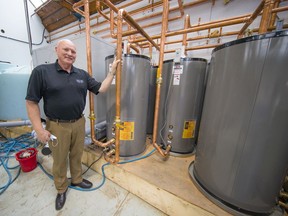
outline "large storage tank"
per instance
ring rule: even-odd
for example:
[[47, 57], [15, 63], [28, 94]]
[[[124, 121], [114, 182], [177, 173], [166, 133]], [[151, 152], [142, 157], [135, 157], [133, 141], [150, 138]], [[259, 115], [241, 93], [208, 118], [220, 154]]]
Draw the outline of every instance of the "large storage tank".
[[25, 101], [26, 94], [27, 88], [28, 83], [31, 72], [31, 68], [28, 66], [19, 66], [7, 64], [0, 64], [0, 120], [27, 120], [28, 118]]
[[163, 94], [164, 96], [160, 98], [165, 100], [160, 105], [160, 112], [163, 112], [164, 116], [159, 128], [159, 134], [161, 138], [161, 141], [166, 147], [169, 143], [172, 147], [171, 152], [179, 154], [188, 154], [193, 153], [197, 135], [196, 127], [199, 123], [201, 107], [201, 101], [204, 90], [204, 85], [207, 62], [207, 59], [197, 58], [181, 58], [180, 63], [173, 64], [170, 71], [163, 73], [163, 83], [166, 82], [166, 90]]
[[154, 120], [155, 103], [156, 95], [156, 78], [158, 67], [159, 66], [151, 66], [151, 69], [149, 77], [149, 88], [148, 105], [147, 123], [147, 134], [153, 134]]
[[[120, 131], [120, 156], [125, 157], [137, 155], [143, 152], [146, 147], [146, 134], [147, 116], [148, 104], [149, 82], [149, 75], [151, 67], [150, 64], [150, 58], [142, 55], [130, 54], [124, 54], [122, 61], [121, 88], [121, 113], [120, 118], [124, 123], [124, 129]], [[114, 130], [115, 112], [116, 88], [114, 80], [107, 93], [107, 113], [106, 117], [107, 125], [107, 137], [110, 139], [115, 136]], [[115, 56], [111, 55], [111, 56], [106, 57], [106, 69], [113, 61]]]
[[269, 214], [274, 210], [281, 185], [288, 168], [288, 138], [287, 134], [288, 122], [288, 75], [287, 71], [288, 65], [288, 31], [287, 31], [249, 37], [224, 44], [213, 51], [209, 73], [195, 161], [189, 168], [189, 172], [194, 182], [203, 193], [214, 202], [235, 215], [244, 214]]

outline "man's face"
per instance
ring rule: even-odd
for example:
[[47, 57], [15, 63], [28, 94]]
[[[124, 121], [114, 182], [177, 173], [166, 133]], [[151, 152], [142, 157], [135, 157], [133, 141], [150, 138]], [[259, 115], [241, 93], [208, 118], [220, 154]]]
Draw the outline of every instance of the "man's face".
[[76, 57], [76, 48], [74, 44], [68, 41], [62, 41], [56, 48], [56, 52], [58, 57], [58, 61], [64, 64], [68, 64], [72, 65], [75, 61]]

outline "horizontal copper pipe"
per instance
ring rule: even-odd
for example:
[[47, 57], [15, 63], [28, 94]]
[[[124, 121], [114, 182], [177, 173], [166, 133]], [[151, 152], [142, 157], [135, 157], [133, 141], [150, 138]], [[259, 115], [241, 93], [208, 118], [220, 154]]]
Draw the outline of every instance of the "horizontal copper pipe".
[[288, 199], [288, 193], [286, 192], [282, 192], [281, 190], [280, 194], [280, 198], [281, 197]]
[[[195, 47], [185, 48], [186, 51], [198, 50], [201, 49], [205, 49], [214, 48], [223, 44], [212, 44], [210, 45], [194, 46]], [[176, 50], [174, 48], [173, 50], [169, 50], [163, 51], [166, 53], [175, 53]]]
[[[82, 24], [86, 22], [84, 21], [80, 21], [82, 22], [78, 22], [75, 24], [65, 28], [61, 28], [60, 30], [56, 30], [50, 33], [49, 34], [50, 37], [56, 34], [58, 34], [62, 32], [77, 26], [79, 26], [79, 24]], [[131, 2], [130, 2], [121, 6], [120, 8], [124, 8], [137, 3], [143, 0], [136, 0]], [[91, 25], [91, 27], [95, 26], [95, 25], [99, 25], [107, 23], [107, 21], [104, 21], [100, 23], [97, 23], [94, 25]], [[101, 15], [97, 15], [90, 18], [92, 19], [89, 20], [98, 19], [100, 16], [101, 18]], [[75, 34], [75, 31], [71, 32], [71, 33], [66, 35], [66, 36], [71, 34]], [[76, 33], [80, 31], [78, 30], [77, 30]]]
[[[198, 40], [211, 38], [212, 37], [208, 34], [206, 35], [204, 35], [192, 37], [187, 39], [187, 41], [193, 41]], [[219, 36], [216, 37], [233, 36], [240, 34], [239, 33], [239, 31], [232, 31], [230, 32], [221, 32]], [[165, 45], [173, 44], [182, 43], [182, 39], [178, 40], [174, 40], [167, 42], [165, 42]], [[267, 28], [270, 31], [275, 30], [276, 28], [275, 26]], [[255, 28], [250, 31], [254, 32], [258, 32], [259, 30], [259, 28]], [[283, 25], [283, 29], [288, 28], [288, 24], [284, 24], [286, 25]], [[145, 45], [141, 47], [144, 48], [148, 48], [149, 46], [150, 45]]]
[[[163, 22], [161, 21], [157, 22], [152, 22], [148, 24], [144, 25], [141, 25], [141, 28], [145, 29], [144, 28], [152, 27], [158, 25], [159, 25]], [[172, 22], [178, 20], [182, 18], [181, 16], [178, 16], [176, 17], [171, 18], [167, 21]], [[138, 32], [130, 32], [128, 30], [126, 34], [123, 34], [123, 36], [127, 36], [132, 35]], [[108, 35], [101, 36], [101, 38], [106, 39], [106, 38], [110, 38], [110, 37], [109, 33]], [[149, 43], [148, 41], [147, 43]]]
[[[162, 15], [162, 12], [158, 12], [150, 15], [135, 19], [135, 21], [139, 22], [142, 21], [147, 21], [147, 19], [152, 18], [154, 18]], [[186, 8], [194, 6], [205, 2], [209, 0], [201, 0], [199, 1], [198, 1], [190, 3], [184, 5], [183, 8]], [[146, 28], [154, 26], [159, 25], [163, 22], [161, 21], [157, 22], [151, 23], [144, 25], [142, 25], [142, 28]], [[182, 13], [181, 16], [179, 16], [172, 18], [168, 19], [168, 22], [171, 22], [182, 18], [183, 17]], [[171, 9], [169, 9], [169, 13], [175, 12], [175, 11], [179, 10], [179, 7], [175, 7]], [[110, 28], [104, 28], [97, 32], [100, 33], [108, 30]], [[111, 36], [109, 35], [106, 35], [102, 36], [103, 39], [108, 38]]]
[[[69, 29], [77, 26], [84, 23], [84, 21], [81, 21], [81, 22], [60, 30], [49, 33], [49, 38], [50, 38], [54, 35], [60, 33]], [[189, 8], [197, 5], [202, 4], [210, 0], [199, 0], [194, 2], [188, 3], [183, 5], [184, 8]], [[147, 21], [147, 19], [159, 16], [163, 15], [162, 14], [162, 12], [160, 12], [151, 15], [136, 19], [137, 22], [143, 20]], [[48, 42], [50, 42], [70, 35], [73, 34], [80, 32], [82, 30], [77, 30], [61, 36], [60, 36], [55, 39], [55, 38], [48, 40]], [[125, 8], [133, 4], [135, 4], [141, 1], [142, 0], [135, 0], [135, 1], [128, 3], [118, 8]], [[102, 24], [104, 24], [108, 21], [104, 21], [100, 23], [97, 23], [91, 26], [92, 27], [98, 26]], [[170, 12], [174, 12], [180, 9], [177, 7], [175, 7], [168, 11]], [[96, 19], [100, 17], [100, 15], [96, 16], [91, 18], [92, 19]], [[131, 14], [134, 14], [134, 11], [132, 11]], [[109, 28], [104, 29], [107, 30], [109, 30]], [[99, 30], [99, 32], [102, 32], [102, 30]], [[157, 4], [156, 6], [158, 6]], [[137, 14], [137, 11], [136, 12]]]
[[[242, 23], [246, 23], [248, 21], [252, 14], [248, 14], [240, 16], [239, 16], [226, 19], [222, 20], [210, 21], [212, 22], [202, 24], [197, 26], [191, 26], [190, 28], [183, 30], [176, 31], [167, 33], [166, 36], [167, 37], [174, 36], [197, 31], [205, 30], [205, 29], [221, 27], [225, 26], [238, 24]], [[274, 13], [286, 11], [288, 10], [288, 6], [283, 7], [277, 8], [272, 9], [272, 13]], [[130, 41], [134, 43], [137, 42], [141, 42], [145, 41], [145, 38], [138, 38], [133, 41]], [[150, 37], [153, 39], [159, 39], [160, 37], [160, 35], [155, 35]], [[144, 45], [144, 44], [145, 43], [141, 44]], [[218, 26], [217, 24], [218, 22]]]
[[279, 205], [287, 210], [288, 210], [288, 204], [283, 203], [285, 202], [279, 201], [278, 202]]
[[[233, 25], [242, 23], [246, 22], [250, 15], [242, 15], [244, 16], [240, 16], [226, 19], [223, 20], [213, 21], [199, 25], [195, 26], [193, 26], [187, 29], [170, 32], [166, 33], [166, 37], [174, 36], [197, 31], [205, 30], [211, 28], [217, 28], [225, 26]], [[140, 42], [145, 41], [145, 38], [138, 38], [133, 41], [134, 43], [136, 42]], [[160, 35], [154, 35], [156, 36], [151, 36], [152, 39], [159, 39], [160, 37]]]

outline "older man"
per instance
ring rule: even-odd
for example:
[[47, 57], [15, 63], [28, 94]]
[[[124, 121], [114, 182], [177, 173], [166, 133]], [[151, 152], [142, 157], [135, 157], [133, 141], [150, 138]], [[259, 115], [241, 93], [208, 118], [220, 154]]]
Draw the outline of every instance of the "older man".
[[[46, 64], [38, 66], [33, 69], [27, 89], [26, 104], [28, 115], [36, 132], [38, 140], [43, 143], [49, 142], [49, 146], [52, 152], [53, 160], [53, 169], [54, 183], [58, 193], [56, 197], [56, 210], [60, 210], [64, 206], [66, 198], [66, 193], [68, 188], [67, 169], [69, 159], [70, 170], [71, 174], [71, 185], [83, 188], [92, 188], [92, 182], [82, 178], [81, 159], [84, 147], [85, 129], [85, 119], [82, 114], [86, 103], [87, 89], [95, 94], [105, 92], [109, 87], [113, 79], [118, 64], [120, 60], [114, 61], [110, 70], [107, 76], [102, 83], [97, 81], [93, 78], [85, 71], [73, 66], [76, 58], [76, 46], [69, 40], [65, 39], [58, 42], [55, 48], [58, 59], [52, 64]], [[42, 97], [44, 101], [44, 112], [47, 117], [46, 128], [42, 128], [39, 105], [38, 104]], [[58, 138], [52, 142], [50, 140], [51, 133]]]

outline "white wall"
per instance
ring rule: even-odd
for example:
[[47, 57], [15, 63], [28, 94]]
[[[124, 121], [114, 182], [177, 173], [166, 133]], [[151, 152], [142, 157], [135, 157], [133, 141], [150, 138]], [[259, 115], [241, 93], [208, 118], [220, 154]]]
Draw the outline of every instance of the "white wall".
[[[15, 65], [21, 66], [22, 65], [31, 65], [32, 59], [29, 48], [25, 14], [24, 5], [24, 0], [13, 0], [11, 1], [3, 1], [0, 8], [0, 45], [1, 49], [0, 56], [0, 61], [10, 62]], [[32, 42], [36, 44], [40, 43], [42, 39], [42, 35], [44, 28], [39, 17], [34, 12], [34, 6], [27, 0], [27, 2], [29, 13], [30, 26], [32, 37]], [[28, 43], [19, 42], [11, 39], [7, 39], [7, 37], [27, 42]], [[37, 45], [33, 45], [33, 49], [41, 46]], [[47, 45], [46, 40], [44, 40], [42, 45]]]

